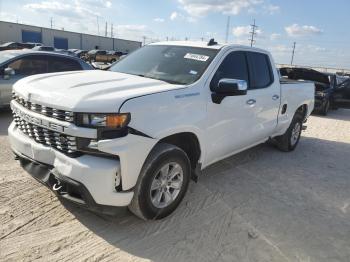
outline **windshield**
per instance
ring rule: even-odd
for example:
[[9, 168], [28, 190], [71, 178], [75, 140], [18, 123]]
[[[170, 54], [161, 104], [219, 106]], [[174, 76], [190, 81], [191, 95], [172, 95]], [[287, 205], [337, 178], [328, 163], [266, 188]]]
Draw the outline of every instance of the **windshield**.
[[217, 54], [218, 50], [206, 48], [201, 48], [182, 46], [149, 45], [139, 49], [127, 56], [122, 60], [118, 62], [110, 68], [110, 71], [125, 73], [161, 80], [169, 83], [186, 85], [194, 82], [200, 78], [209, 64]]

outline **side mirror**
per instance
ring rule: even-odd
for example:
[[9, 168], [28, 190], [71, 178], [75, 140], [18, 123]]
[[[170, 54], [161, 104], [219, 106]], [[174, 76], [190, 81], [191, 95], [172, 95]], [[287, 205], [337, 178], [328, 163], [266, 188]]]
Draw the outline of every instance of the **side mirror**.
[[212, 101], [215, 103], [220, 104], [225, 97], [228, 96], [232, 96], [245, 95], [247, 94], [247, 90], [248, 88], [246, 80], [230, 79], [224, 78], [219, 81], [217, 86], [213, 88], [212, 89]]
[[4, 78], [5, 80], [9, 80], [11, 77], [11, 76], [15, 75], [15, 70], [11, 68], [7, 67], [9, 68], [5, 68], [4, 71]]

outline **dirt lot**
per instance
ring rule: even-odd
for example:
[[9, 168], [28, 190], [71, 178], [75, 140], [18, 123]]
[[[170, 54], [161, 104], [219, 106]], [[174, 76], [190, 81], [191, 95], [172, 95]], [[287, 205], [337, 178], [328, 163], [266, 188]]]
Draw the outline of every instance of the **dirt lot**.
[[13, 158], [8, 142], [6, 128], [10, 121], [10, 113], [0, 113], [0, 260], [11, 261], [50, 260], [71, 261], [140, 261], [144, 260], [161, 261], [342, 261], [350, 261], [350, 110], [338, 110], [327, 117], [311, 116], [298, 148], [293, 153], [282, 153], [267, 145], [262, 145], [220, 162], [207, 169], [197, 184], [192, 183], [185, 199], [177, 211], [170, 217], [161, 221], [144, 222], [130, 214], [124, 207], [117, 216], [111, 217], [95, 214], [68, 203], [60, 203], [49, 190], [38, 183], [22, 170]]

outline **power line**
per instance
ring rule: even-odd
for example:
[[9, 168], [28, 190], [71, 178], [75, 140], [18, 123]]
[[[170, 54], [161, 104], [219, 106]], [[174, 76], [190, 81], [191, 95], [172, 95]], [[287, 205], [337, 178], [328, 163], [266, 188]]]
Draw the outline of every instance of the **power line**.
[[255, 42], [254, 38], [256, 34], [256, 30], [258, 27], [257, 25], [256, 27], [255, 18], [253, 24], [251, 24], [251, 30], [250, 35], [251, 33], [251, 38], [249, 39], [250, 41], [250, 46], [252, 47]]
[[225, 39], [225, 43], [229, 42], [228, 41], [230, 26], [230, 16], [228, 16], [227, 19], [226, 32]]
[[291, 65], [293, 65], [294, 56], [295, 52], [296, 42], [294, 42], [293, 45], [292, 55], [291, 60]]

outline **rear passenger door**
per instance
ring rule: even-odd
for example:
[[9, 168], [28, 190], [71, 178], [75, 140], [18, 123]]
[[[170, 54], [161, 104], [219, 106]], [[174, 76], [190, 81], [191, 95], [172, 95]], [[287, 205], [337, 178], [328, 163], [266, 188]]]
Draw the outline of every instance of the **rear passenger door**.
[[61, 57], [60, 57], [53, 56], [49, 58], [49, 72], [58, 72], [73, 71], [82, 70], [82, 67], [80, 63], [74, 59], [72, 59]]
[[256, 142], [263, 140], [273, 134], [277, 125], [277, 120], [280, 104], [280, 85], [278, 77], [274, 73], [270, 58], [267, 54], [256, 52], [246, 52], [249, 71], [249, 78], [248, 95], [251, 102], [251, 108], [253, 111], [255, 123], [252, 127], [252, 136]]

